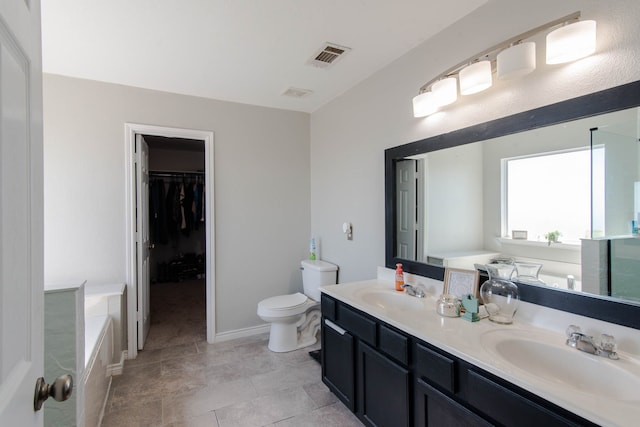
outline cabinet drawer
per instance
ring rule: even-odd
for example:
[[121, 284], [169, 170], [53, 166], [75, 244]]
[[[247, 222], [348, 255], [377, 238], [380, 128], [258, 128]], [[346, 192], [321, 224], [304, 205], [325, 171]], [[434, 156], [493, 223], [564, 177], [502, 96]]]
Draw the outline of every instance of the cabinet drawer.
[[383, 325], [380, 325], [379, 334], [379, 349], [406, 366], [409, 362], [408, 358], [409, 348], [409, 340], [406, 336]]
[[345, 329], [362, 340], [373, 346], [376, 346], [376, 331], [377, 329], [376, 322], [367, 318], [344, 305], [338, 303], [337, 308], [337, 322]]
[[324, 294], [321, 294], [321, 312], [323, 316], [333, 321], [337, 320], [336, 319], [336, 301], [329, 297]]
[[416, 376], [421, 379], [429, 383], [434, 384], [451, 393], [456, 393], [455, 368], [455, 360], [427, 347], [427, 346], [416, 342]]
[[550, 410], [503, 386], [475, 371], [469, 370], [467, 374], [468, 389], [467, 400], [469, 404], [501, 425], [516, 425], [520, 427], [557, 426], [572, 426], [585, 425], [581, 423], [575, 423]]
[[479, 416], [467, 408], [418, 378], [415, 388], [415, 398], [414, 425], [417, 427], [438, 427], [445, 426], [468, 427], [492, 427], [492, 424], [484, 420]]

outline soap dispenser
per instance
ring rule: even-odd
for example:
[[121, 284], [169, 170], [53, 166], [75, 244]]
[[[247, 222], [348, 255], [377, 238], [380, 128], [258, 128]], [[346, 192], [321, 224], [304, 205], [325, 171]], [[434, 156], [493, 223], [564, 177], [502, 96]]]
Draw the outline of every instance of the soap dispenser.
[[404, 285], [404, 275], [401, 262], [396, 264], [395, 281], [395, 289], [398, 291], [403, 291], [402, 285]]

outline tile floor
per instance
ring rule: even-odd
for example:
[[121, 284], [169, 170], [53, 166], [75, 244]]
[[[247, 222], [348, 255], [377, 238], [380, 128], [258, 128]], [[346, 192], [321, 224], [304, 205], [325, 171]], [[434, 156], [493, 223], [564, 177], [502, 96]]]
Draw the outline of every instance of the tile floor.
[[122, 375], [113, 377], [112, 386], [102, 423], [102, 427], [171, 426], [206, 426], [210, 427], [273, 426], [283, 427], [328, 426], [345, 427], [362, 425], [357, 419], [322, 383], [320, 365], [308, 356], [308, 351], [317, 349], [319, 345], [288, 353], [271, 353], [267, 347], [268, 335], [265, 334], [208, 345], [205, 338], [204, 282], [200, 280], [171, 284], [152, 284], [151, 299], [151, 328], [145, 346], [136, 359], [126, 361]]

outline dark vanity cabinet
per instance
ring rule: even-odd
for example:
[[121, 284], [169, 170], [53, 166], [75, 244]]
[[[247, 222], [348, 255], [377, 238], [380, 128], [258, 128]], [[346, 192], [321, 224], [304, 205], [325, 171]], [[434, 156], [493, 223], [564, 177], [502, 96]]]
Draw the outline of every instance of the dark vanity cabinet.
[[355, 340], [351, 334], [334, 323], [335, 319], [335, 301], [323, 296], [321, 304], [323, 313], [328, 313], [323, 318], [323, 323], [321, 329], [321, 348], [330, 350], [322, 352], [321, 362], [322, 366], [322, 380], [329, 388], [351, 411], [355, 411]]
[[457, 372], [459, 363], [456, 358], [438, 350], [424, 342], [416, 341], [414, 347], [414, 365], [415, 381], [414, 402], [415, 426], [441, 426], [445, 427], [480, 426], [491, 426], [492, 424], [486, 421], [453, 398], [459, 391]]
[[374, 348], [362, 343], [358, 350], [358, 408], [357, 413], [365, 425], [376, 426], [392, 426], [407, 427], [411, 425], [410, 418], [410, 400], [411, 378], [409, 370]]
[[330, 349], [330, 352], [324, 352], [322, 356], [322, 374], [324, 382], [331, 390], [350, 410], [355, 411], [355, 368], [354, 339], [349, 333], [336, 330], [332, 325], [329, 326], [325, 325], [322, 329], [322, 347]]
[[410, 339], [401, 333], [381, 324], [373, 318], [323, 294], [321, 303], [323, 316], [322, 325], [322, 380], [334, 394], [368, 426], [387, 426], [408, 427], [412, 425], [410, 400], [411, 384], [411, 377], [408, 365]]
[[480, 427], [493, 425], [459, 403], [447, 395], [439, 391], [424, 381], [420, 379], [416, 381], [414, 403], [415, 401], [415, 426], [461, 427]]
[[469, 426], [596, 426], [582, 418], [460, 359], [391, 326], [338, 300], [323, 294], [321, 303], [322, 311], [322, 380], [337, 397], [367, 426], [389, 427], [422, 426], [452, 427]]
[[515, 425], [525, 427], [550, 426], [598, 426], [586, 420], [502, 379], [479, 369], [461, 360], [459, 370], [461, 389], [460, 396], [466, 403], [470, 407], [488, 419], [494, 420], [495, 425], [510, 426]]

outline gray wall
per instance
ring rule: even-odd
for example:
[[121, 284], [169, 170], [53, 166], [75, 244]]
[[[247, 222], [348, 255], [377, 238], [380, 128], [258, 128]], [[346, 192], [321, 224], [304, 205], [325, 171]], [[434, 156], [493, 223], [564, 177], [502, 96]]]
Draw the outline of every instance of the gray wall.
[[299, 261], [307, 256], [310, 221], [309, 145], [309, 114], [184, 96], [52, 75], [44, 75], [45, 257], [45, 282], [61, 283], [87, 280], [87, 284], [120, 283], [125, 281], [126, 266], [125, 205], [125, 122], [214, 131], [215, 135], [216, 328], [218, 333], [262, 324], [256, 313], [257, 303], [266, 297], [302, 290]]
[[[215, 131], [217, 333], [261, 324], [255, 313], [257, 302], [265, 297], [300, 289], [299, 260], [306, 257], [309, 234], [318, 236], [321, 257], [340, 266], [340, 282], [376, 277], [376, 267], [384, 264], [384, 149], [580, 95], [640, 79], [640, 3], [636, 0], [604, 1], [546, 0], [528, 3], [493, 0], [310, 115], [53, 76], [44, 75], [45, 177], [45, 264], [47, 281], [86, 279], [91, 283], [123, 282], [125, 273], [124, 152], [124, 122], [132, 122]], [[413, 118], [411, 100], [423, 84], [456, 63], [506, 39], [579, 9], [584, 18], [598, 20], [598, 53], [586, 59], [562, 66], [546, 66], [539, 55], [537, 71], [516, 81], [498, 82], [488, 91], [459, 100], [442, 113], [423, 119]], [[348, 241], [341, 229], [343, 221], [353, 222], [353, 241]]]
[[[311, 115], [311, 226], [313, 234], [319, 236], [323, 243], [323, 258], [341, 265], [340, 281], [345, 282], [376, 277], [376, 267], [384, 264], [384, 149], [566, 99], [640, 79], [640, 4], [637, 0], [603, 1], [557, 1], [515, 2], [507, 0], [494, 0], [486, 4], [341, 96]], [[495, 82], [493, 87], [482, 93], [462, 98], [439, 114], [420, 119], [413, 118], [411, 101], [422, 85], [450, 67], [502, 41], [577, 10], [581, 10], [583, 19], [596, 19], [598, 28], [598, 51], [590, 57], [573, 63], [556, 66], [545, 66], [543, 56], [538, 55], [538, 68], [534, 73], [516, 80]], [[345, 220], [353, 223], [353, 240], [348, 242], [339, 227]], [[543, 44], [538, 43], [538, 52], [544, 51]]]

